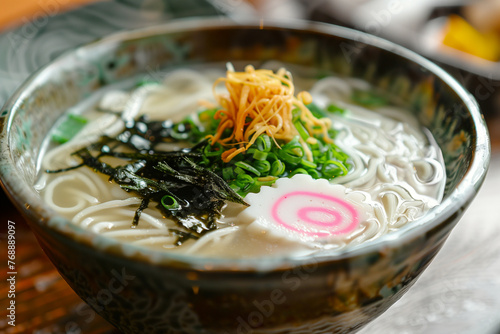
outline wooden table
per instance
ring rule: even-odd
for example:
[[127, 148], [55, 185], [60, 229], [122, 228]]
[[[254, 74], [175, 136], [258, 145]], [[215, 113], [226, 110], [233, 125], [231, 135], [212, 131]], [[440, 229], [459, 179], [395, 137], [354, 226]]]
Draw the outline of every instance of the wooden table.
[[[497, 237], [500, 233], [500, 216], [498, 212], [500, 181], [500, 112], [485, 111], [492, 136], [493, 156], [490, 172], [481, 191], [437, 257], [413, 288], [397, 303], [361, 333], [427, 333], [488, 333], [500, 328], [500, 314], [494, 315], [500, 307], [500, 261], [497, 257], [500, 252], [500, 244]], [[43, 253], [23, 219], [11, 204], [4, 193], [0, 191], [0, 333], [93, 333], [119, 333], [114, 328], [88, 308], [61, 277]], [[16, 293], [16, 327], [9, 326], [6, 310], [7, 295], [9, 291], [6, 244], [8, 220], [16, 223], [16, 268], [17, 272]], [[30, 6], [15, 15], [27, 17], [40, 8], [32, 5], [40, 1], [30, 0]], [[0, 26], [6, 22], [13, 23], [12, 16], [7, 17], [6, 12], [0, 12]], [[483, 315], [486, 319], [478, 319], [478, 315]]]
[[35, 20], [39, 17], [46, 15], [51, 16], [78, 6], [99, 0], [24, 0], [20, 1], [9, 1], [8, 5], [2, 5], [2, 10], [0, 10], [0, 27], [4, 28], [16, 26], [20, 24], [24, 24], [30, 21]]

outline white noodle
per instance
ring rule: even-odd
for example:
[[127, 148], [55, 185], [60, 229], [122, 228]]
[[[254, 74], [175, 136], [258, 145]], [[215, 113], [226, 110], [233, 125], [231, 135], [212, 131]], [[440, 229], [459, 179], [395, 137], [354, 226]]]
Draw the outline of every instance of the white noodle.
[[216, 244], [220, 242], [220, 238], [225, 237], [223, 236], [229, 235], [238, 230], [240, 228], [237, 226], [231, 226], [233, 227], [228, 227], [209, 233], [208, 233], [201, 238], [192, 246], [185, 252], [188, 254], [192, 254], [197, 251], [211, 243]]
[[104, 210], [115, 208], [118, 208], [126, 206], [137, 205], [141, 203], [141, 199], [136, 197], [132, 197], [124, 200], [114, 200], [102, 203], [85, 209], [81, 211], [74, 217], [73, 221], [77, 222], [86, 216], [91, 215], [99, 211]]
[[169, 236], [160, 235], [158, 236], [154, 236], [142, 239], [131, 241], [132, 244], [141, 245], [153, 245], [160, 244], [165, 248], [174, 248], [177, 246], [173, 245], [177, 238]]

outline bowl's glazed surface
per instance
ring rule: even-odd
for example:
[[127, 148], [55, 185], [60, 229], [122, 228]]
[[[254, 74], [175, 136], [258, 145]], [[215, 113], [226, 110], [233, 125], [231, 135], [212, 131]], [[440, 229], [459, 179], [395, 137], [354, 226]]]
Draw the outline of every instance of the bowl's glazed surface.
[[[286, 26], [263, 26], [218, 20], [183, 20], [163, 26], [117, 35], [80, 48], [61, 57], [31, 77], [11, 99], [0, 116], [1, 138], [0, 174], [4, 188], [27, 218], [42, 247], [71, 287], [102, 316], [125, 333], [343, 333], [358, 329], [388, 308], [410, 287], [435, 255], [481, 185], [487, 170], [490, 151], [487, 130], [476, 103], [452, 78], [433, 64], [410, 52], [374, 37], [333, 26], [301, 22]], [[446, 166], [447, 179], [444, 202], [414, 224], [355, 250], [299, 259], [283, 258], [248, 260], [201, 259], [149, 250], [137, 246], [125, 245], [81, 229], [56, 214], [42, 202], [34, 189], [41, 142], [57, 119], [69, 108], [106, 86], [132, 78], [151, 78], [167, 69], [201, 64], [250, 63], [257, 67], [269, 59], [314, 68], [317, 75], [327, 73], [360, 78], [393, 95], [431, 131], [442, 150]]]

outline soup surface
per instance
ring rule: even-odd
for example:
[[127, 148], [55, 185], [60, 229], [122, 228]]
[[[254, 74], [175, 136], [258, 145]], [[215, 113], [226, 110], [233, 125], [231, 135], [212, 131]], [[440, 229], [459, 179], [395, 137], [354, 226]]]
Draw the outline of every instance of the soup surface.
[[280, 64], [268, 63], [263, 70], [248, 66], [238, 73], [229, 63], [227, 73], [214, 68], [182, 69], [168, 72], [161, 83], [140, 81], [133, 89], [108, 89], [102, 92], [97, 102], [87, 102], [60, 121], [47, 141], [37, 188], [45, 201], [58, 212], [79, 226], [121, 241], [150, 248], [207, 257], [244, 258], [270, 255], [283, 256], [301, 256], [327, 249], [351, 248], [412, 223], [441, 201], [445, 180], [442, 155], [430, 133], [408, 112], [396, 106], [364, 81], [329, 76], [317, 79], [301, 68], [282, 69]]

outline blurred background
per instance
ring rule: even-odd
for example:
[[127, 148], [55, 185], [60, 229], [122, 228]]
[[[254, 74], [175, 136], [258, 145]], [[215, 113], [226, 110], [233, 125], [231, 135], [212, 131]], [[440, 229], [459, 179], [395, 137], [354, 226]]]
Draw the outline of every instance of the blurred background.
[[[365, 328], [360, 333], [427, 333], [500, 333], [500, 246], [496, 237], [500, 232], [500, 216], [496, 210], [500, 183], [500, 0], [421, 0], [417, 1], [403, 0], [120, 0], [108, 1], [86, 0], [3, 0], [0, 12], [0, 107], [30, 74], [65, 51], [118, 31], [144, 27], [186, 17], [211, 16], [229, 17], [236, 20], [246, 17], [256, 18], [262, 22], [304, 19], [336, 24], [368, 32], [405, 46], [441, 65], [461, 82], [477, 100], [487, 121], [492, 139], [493, 158], [489, 174], [479, 195], [433, 263], [409, 292], [382, 316]], [[6, 241], [5, 226], [8, 219], [17, 223], [17, 251], [19, 271], [16, 296], [18, 303], [16, 327], [7, 326], [4, 303], [7, 297], [6, 272], [6, 247], [0, 248], [0, 333], [118, 333], [84, 304], [65, 283], [41, 251], [22, 218], [12, 206], [4, 193], [0, 189], [0, 241]]]

